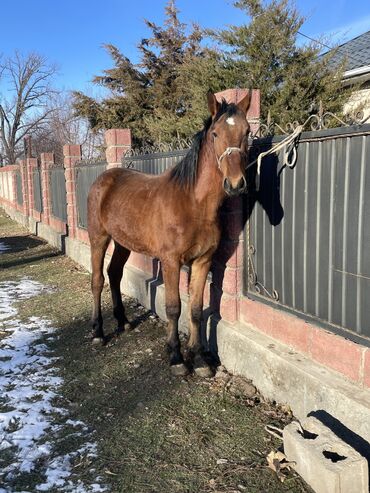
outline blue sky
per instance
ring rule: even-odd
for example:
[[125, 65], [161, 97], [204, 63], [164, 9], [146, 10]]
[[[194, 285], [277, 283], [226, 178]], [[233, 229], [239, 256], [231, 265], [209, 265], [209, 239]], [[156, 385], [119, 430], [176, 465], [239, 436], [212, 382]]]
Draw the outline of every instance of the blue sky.
[[[22, 52], [36, 51], [44, 55], [51, 61], [57, 64], [60, 72], [56, 80], [57, 86], [62, 89], [79, 89], [93, 94], [94, 90], [89, 82], [93, 76], [112, 65], [108, 56], [102, 47], [103, 43], [113, 43], [126, 55], [136, 62], [136, 43], [148, 34], [143, 21], [144, 17], [161, 24], [166, 0], [61, 0], [57, 1], [49, 0], [18, 1], [0, 0], [2, 22], [0, 34], [0, 54], [9, 55], [16, 49]], [[370, 0], [296, 0], [299, 11], [308, 18], [301, 30], [308, 36], [317, 37], [323, 34], [328, 35], [329, 42], [344, 41], [352, 38], [370, 29]], [[231, 0], [177, 0], [181, 21], [188, 23], [194, 20], [205, 27], [220, 28], [230, 24], [242, 24], [245, 20], [244, 14], [233, 6]]]

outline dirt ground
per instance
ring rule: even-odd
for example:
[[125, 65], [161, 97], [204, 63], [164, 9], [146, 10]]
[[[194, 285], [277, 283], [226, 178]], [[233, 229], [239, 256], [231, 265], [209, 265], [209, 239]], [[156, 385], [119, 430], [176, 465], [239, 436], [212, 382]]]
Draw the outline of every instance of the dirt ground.
[[[62, 398], [70, 417], [87, 425], [97, 445], [97, 456], [75, 456], [72, 468], [73, 477], [82, 481], [93, 471], [107, 491], [131, 493], [253, 493], [306, 492], [311, 491], [296, 474], [289, 472], [283, 484], [267, 466], [266, 457], [271, 450], [277, 450], [282, 443], [264, 430], [267, 424], [281, 428], [292, 419], [290, 412], [262, 399], [247, 382], [220, 371], [217, 378], [203, 380], [195, 377], [175, 378], [170, 375], [165, 352], [165, 327], [163, 322], [132, 299], [124, 298], [130, 320], [134, 321], [135, 329], [111, 341], [106, 347], [91, 347], [89, 321], [91, 305], [89, 274], [76, 264], [12, 221], [1, 211], [0, 216], [0, 239], [5, 248], [0, 254], [0, 282], [20, 280], [26, 278], [37, 281], [48, 288], [32, 298], [17, 301], [18, 317], [25, 321], [34, 316], [49, 320], [58, 330], [58, 337], [45, 342], [53, 355], [61, 358], [54, 361], [63, 380], [57, 400]], [[31, 472], [8, 479], [0, 477], [0, 491], [33, 491], [43, 478], [44, 470], [40, 462]], [[103, 296], [103, 308], [106, 333], [112, 333], [115, 326], [111, 311], [109, 292], [106, 286]], [[51, 441], [61, 455], [75, 447], [73, 436], [59, 436]], [[0, 470], [12, 460], [11, 455], [0, 450]], [[68, 491], [56, 487], [48, 491]], [[0, 415], [4, 404], [0, 401]]]

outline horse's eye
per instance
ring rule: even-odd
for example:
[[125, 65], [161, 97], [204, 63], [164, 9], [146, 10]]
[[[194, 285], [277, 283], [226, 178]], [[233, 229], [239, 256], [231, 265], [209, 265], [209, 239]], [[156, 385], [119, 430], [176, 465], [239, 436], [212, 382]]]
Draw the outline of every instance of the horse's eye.
[[215, 131], [212, 131], [212, 134], [213, 138], [217, 138], [217, 135]]

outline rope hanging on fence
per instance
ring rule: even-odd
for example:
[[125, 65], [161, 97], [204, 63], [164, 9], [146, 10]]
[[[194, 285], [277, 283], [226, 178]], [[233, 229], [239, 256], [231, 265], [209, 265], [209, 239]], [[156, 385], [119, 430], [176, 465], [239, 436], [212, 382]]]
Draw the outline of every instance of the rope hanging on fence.
[[285, 148], [284, 153], [283, 162], [283, 166], [287, 166], [291, 168], [295, 166], [297, 158], [297, 150], [296, 148], [298, 140], [303, 130], [304, 125], [300, 125], [295, 128], [292, 134], [291, 134], [281, 141], [266, 151], [263, 152], [258, 155], [257, 159], [248, 164], [247, 169], [251, 167], [257, 163], [256, 184], [256, 190], [259, 191], [260, 181], [260, 172], [262, 164], [262, 158], [269, 155], [273, 154], [277, 154], [281, 149]]

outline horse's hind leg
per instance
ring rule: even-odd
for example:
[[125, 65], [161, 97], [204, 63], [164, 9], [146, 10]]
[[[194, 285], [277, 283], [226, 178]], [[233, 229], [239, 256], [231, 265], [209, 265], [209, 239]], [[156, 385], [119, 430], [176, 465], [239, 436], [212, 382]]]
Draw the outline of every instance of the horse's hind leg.
[[108, 269], [108, 273], [112, 298], [114, 316], [117, 321], [117, 328], [116, 332], [120, 333], [131, 328], [130, 324], [126, 317], [124, 307], [122, 301], [120, 287], [120, 283], [122, 278], [124, 266], [128, 259], [131, 252], [126, 248], [115, 242], [115, 248]]
[[92, 271], [91, 286], [93, 297], [92, 327], [93, 329], [93, 343], [103, 343], [104, 341], [103, 322], [101, 310], [101, 294], [104, 284], [103, 266], [105, 253], [110, 240], [109, 235], [105, 235], [97, 239], [91, 240], [91, 257]]

